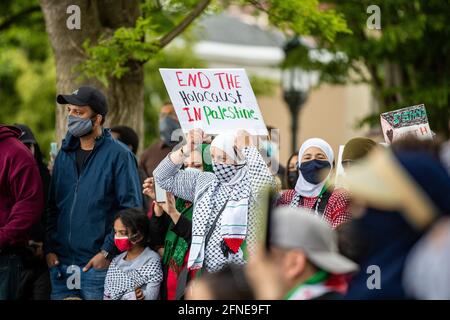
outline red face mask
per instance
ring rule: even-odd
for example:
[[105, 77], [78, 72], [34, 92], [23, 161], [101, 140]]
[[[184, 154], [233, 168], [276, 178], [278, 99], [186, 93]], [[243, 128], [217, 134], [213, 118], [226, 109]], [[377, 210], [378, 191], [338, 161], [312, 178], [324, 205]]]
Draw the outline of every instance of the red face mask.
[[133, 246], [133, 245], [127, 236], [120, 237], [116, 236], [114, 238], [114, 242], [119, 251], [123, 252], [126, 251], [130, 250]]

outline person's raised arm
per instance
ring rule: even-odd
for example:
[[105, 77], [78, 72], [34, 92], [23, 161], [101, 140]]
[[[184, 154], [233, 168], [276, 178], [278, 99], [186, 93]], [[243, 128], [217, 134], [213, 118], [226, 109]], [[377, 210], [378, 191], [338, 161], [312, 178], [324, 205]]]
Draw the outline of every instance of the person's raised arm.
[[167, 201], [163, 205], [164, 210], [171, 219], [173, 223], [172, 231], [178, 236], [183, 238], [186, 242], [190, 243], [191, 239], [192, 231], [192, 222], [189, 220], [178, 211], [176, 207], [176, 202], [175, 198], [172, 193], [167, 192]]
[[254, 197], [256, 198], [262, 189], [267, 188], [265, 187], [275, 188], [276, 185], [273, 177], [263, 158], [259, 152], [256, 147], [256, 136], [252, 136], [246, 131], [240, 130], [237, 135], [235, 145], [237, 149], [242, 153], [246, 160], [247, 165], [249, 172], [252, 192]]
[[176, 196], [191, 202], [194, 201], [196, 185], [198, 176], [203, 173], [193, 171], [189, 171], [180, 170], [182, 164], [186, 157], [188, 157], [191, 151], [201, 144], [203, 140], [203, 131], [200, 129], [192, 129], [187, 136], [187, 142], [183, 147], [176, 151], [170, 153], [158, 166], [153, 173], [156, 183], [163, 189], [174, 194]]

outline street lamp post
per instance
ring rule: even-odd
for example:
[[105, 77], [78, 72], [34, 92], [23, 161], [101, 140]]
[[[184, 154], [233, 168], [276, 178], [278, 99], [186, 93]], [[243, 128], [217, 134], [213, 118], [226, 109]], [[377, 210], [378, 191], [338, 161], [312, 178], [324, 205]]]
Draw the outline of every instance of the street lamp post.
[[[284, 68], [282, 78], [283, 97], [289, 108], [291, 119], [291, 131], [292, 129], [291, 146], [292, 152], [296, 152], [297, 148], [298, 116], [301, 108], [307, 100], [311, 84], [310, 83], [310, 74], [306, 71], [294, 66]], [[285, 54], [287, 59], [289, 53], [294, 49], [302, 45], [300, 42], [298, 37], [295, 37], [287, 42], [284, 48]]]

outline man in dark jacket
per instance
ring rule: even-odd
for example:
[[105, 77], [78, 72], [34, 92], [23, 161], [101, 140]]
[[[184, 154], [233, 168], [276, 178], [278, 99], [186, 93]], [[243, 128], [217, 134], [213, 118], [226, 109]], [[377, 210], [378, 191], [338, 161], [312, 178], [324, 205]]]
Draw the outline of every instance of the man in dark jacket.
[[31, 152], [18, 139], [22, 131], [17, 128], [0, 125], [0, 271], [0, 300], [17, 298], [22, 265], [21, 254], [28, 242], [27, 233], [35, 223], [39, 221], [44, 205], [44, 200], [42, 184], [38, 168]]
[[112, 227], [114, 215], [119, 211], [126, 208], [140, 207], [142, 201], [136, 159], [130, 150], [113, 138], [108, 130], [102, 128], [107, 112], [107, 103], [102, 93], [93, 87], [83, 86], [76, 90], [70, 95], [59, 95], [56, 102], [67, 105], [68, 115], [68, 131], [61, 148], [55, 160], [49, 195], [49, 202], [47, 236], [44, 249], [47, 254], [47, 263], [49, 267], [52, 284], [52, 299], [62, 299], [74, 296], [83, 299], [102, 299], [105, 276], [109, 262], [115, 252]]

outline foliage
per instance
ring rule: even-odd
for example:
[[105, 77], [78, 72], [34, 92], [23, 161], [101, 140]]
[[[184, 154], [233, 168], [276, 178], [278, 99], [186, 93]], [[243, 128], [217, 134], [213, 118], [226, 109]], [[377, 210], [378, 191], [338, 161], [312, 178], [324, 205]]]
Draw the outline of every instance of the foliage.
[[[361, 124], [379, 125], [378, 113], [425, 102], [431, 127], [435, 131], [446, 134], [448, 121], [450, 114], [449, 102], [450, 94], [450, 45], [448, 41], [450, 34], [450, 6], [448, 1], [430, 0], [365, 0], [353, 1], [323, 0], [322, 2], [332, 6], [337, 13], [344, 16], [353, 34], [339, 33], [333, 43], [323, 36], [318, 36], [319, 47], [333, 53], [341, 53], [337, 59], [328, 64], [308, 59], [300, 60], [305, 68], [314, 68], [321, 71], [322, 82], [343, 83], [350, 82], [369, 83], [372, 87], [379, 109], [376, 113], [362, 120]], [[366, 12], [367, 8], [374, 4], [379, 6], [381, 13], [381, 30], [369, 30], [366, 23], [370, 14]]]
[[[0, 123], [12, 124], [21, 123], [28, 125], [34, 133], [42, 150], [44, 157], [48, 157], [51, 142], [54, 138], [55, 117], [54, 112], [55, 105], [56, 85], [54, 61], [50, 49], [41, 11], [35, 10], [25, 18], [19, 17], [9, 26], [0, 32]], [[19, 1], [2, 1], [0, 5], [0, 25], [26, 8], [38, 6], [38, 1], [21, 0]]]
[[[54, 106], [56, 79], [53, 56], [45, 29], [45, 24], [38, 0], [2, 0], [0, 4], [0, 123], [24, 123], [30, 126], [42, 147], [44, 155], [48, 155], [50, 141], [54, 135], [55, 121]], [[203, 0], [141, 0], [141, 15], [133, 28], [119, 28], [102, 36], [98, 43], [85, 42], [84, 49], [89, 58], [80, 67], [86, 77], [94, 76], [106, 84], [109, 77], [122, 77], [128, 70], [128, 63], [134, 60], [145, 64], [145, 141], [147, 146], [158, 134], [157, 122], [159, 107], [162, 101], [167, 100], [167, 95], [159, 74], [158, 67], [207, 67], [204, 62], [195, 57], [192, 48], [195, 39], [188, 29], [176, 36], [184, 39], [185, 47], [178, 45], [170, 46], [170, 50], [164, 50], [160, 42], [162, 38], [177, 27]], [[214, 14], [233, 4], [255, 8], [255, 15], [265, 12], [269, 14], [271, 24], [288, 32], [295, 32], [301, 34], [322, 35], [331, 42], [339, 33], [348, 32], [342, 16], [330, 10], [325, 11], [320, 8], [317, 0], [272, 0], [268, 1], [218, 0], [211, 0], [199, 14]], [[257, 77], [251, 77], [252, 85], [257, 95], [270, 94], [276, 85], [271, 81]]]
[[[109, 75], [119, 78], [128, 70], [127, 64], [131, 59], [144, 63], [153, 58], [162, 47], [160, 40], [174, 28], [186, 17], [186, 13], [194, 10], [201, 1], [185, 0], [177, 0], [165, 1], [164, 6], [158, 1], [148, 0], [141, 3], [142, 16], [138, 19], [134, 28], [120, 28], [115, 31], [112, 37], [103, 37], [95, 47], [87, 41], [84, 46], [89, 58], [81, 67], [85, 74], [89, 76], [96, 76], [106, 84]], [[318, 0], [273, 0], [263, 1], [251, 0], [221, 1], [217, 0], [210, 2], [204, 12], [212, 11], [216, 12], [229, 5], [235, 3], [244, 6], [252, 6], [260, 12], [268, 14], [269, 20], [272, 25], [282, 30], [304, 35], [320, 35], [332, 42], [339, 33], [349, 33], [342, 15], [336, 13], [332, 10], [324, 10], [320, 8]]]
[[332, 9], [320, 6], [318, 0], [240, 0], [241, 5], [252, 5], [263, 12], [267, 13], [271, 24], [284, 31], [289, 31], [296, 34], [306, 36], [321, 36], [331, 42], [335, 40], [336, 36], [340, 34], [347, 34], [351, 33], [347, 26], [342, 14], [336, 12]]
[[148, 145], [152, 143], [155, 139], [159, 137], [158, 121], [159, 113], [159, 109], [165, 101], [169, 101], [168, 95], [163, 83], [159, 72], [159, 68], [199, 68], [206, 67], [206, 63], [196, 57], [191, 46], [186, 45], [184, 46], [172, 46], [166, 50], [159, 51], [145, 66], [145, 82], [144, 86], [145, 106], [144, 116], [145, 130], [145, 144]]

